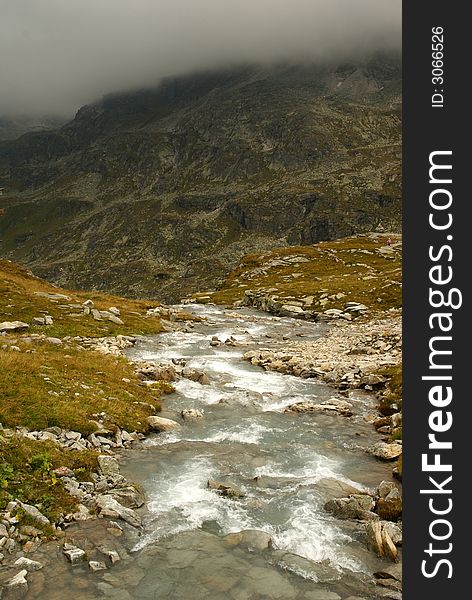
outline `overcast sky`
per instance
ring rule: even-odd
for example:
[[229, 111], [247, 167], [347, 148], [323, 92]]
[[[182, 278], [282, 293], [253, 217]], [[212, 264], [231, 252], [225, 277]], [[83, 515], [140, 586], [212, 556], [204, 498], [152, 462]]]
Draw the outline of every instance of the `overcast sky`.
[[401, 49], [401, 0], [0, 0], [0, 115], [39, 114], [70, 116], [81, 106], [111, 92], [156, 84], [161, 77], [241, 62], [267, 62], [281, 60], [345, 58], [362, 51]]

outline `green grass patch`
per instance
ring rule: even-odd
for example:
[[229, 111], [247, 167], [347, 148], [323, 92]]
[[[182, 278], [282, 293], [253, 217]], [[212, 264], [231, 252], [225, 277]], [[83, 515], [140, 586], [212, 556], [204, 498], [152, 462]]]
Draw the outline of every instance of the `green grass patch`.
[[[79, 480], [90, 480], [92, 472], [97, 469], [97, 454], [93, 451], [83, 451], [63, 450], [51, 441], [42, 442], [28, 439], [15, 435], [11, 437], [3, 437], [0, 431], [0, 511], [13, 499], [36, 506], [52, 522], [56, 521], [60, 514], [73, 511], [77, 504], [77, 500], [70, 496], [63, 486], [61, 480], [55, 476], [53, 470], [64, 465], [73, 471]], [[30, 525], [43, 530], [46, 535], [52, 533], [48, 529], [40, 526], [37, 522], [33, 521], [19, 509], [18, 516], [22, 525]]]
[[0, 368], [2, 375], [0, 386], [1, 401], [0, 410], [0, 422], [9, 427], [24, 426], [30, 429], [40, 429], [57, 426], [89, 434], [96, 430], [97, 414], [104, 412], [106, 424], [110, 427], [118, 426], [129, 431], [147, 431], [146, 418], [160, 409], [159, 400], [162, 386], [147, 386], [141, 382], [126, 359], [85, 350], [79, 350], [77, 346], [56, 346], [40, 341], [26, 345], [20, 338], [16, 341], [22, 352], [14, 352], [8, 349], [0, 349]]
[[[402, 410], [402, 364], [398, 365], [387, 367], [378, 371], [377, 374], [382, 376], [388, 378], [387, 388], [385, 394], [381, 396], [379, 407], [380, 412], [385, 415], [389, 415]], [[398, 408], [396, 409], [391, 406], [395, 404]]]

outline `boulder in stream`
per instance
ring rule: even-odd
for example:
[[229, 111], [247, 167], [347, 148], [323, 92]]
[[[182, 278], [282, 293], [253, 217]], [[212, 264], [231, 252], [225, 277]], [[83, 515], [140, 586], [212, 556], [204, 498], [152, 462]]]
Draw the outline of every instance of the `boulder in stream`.
[[5, 590], [5, 595], [1, 597], [3, 597], [7, 600], [16, 600], [25, 597], [28, 591], [28, 585], [26, 577], [27, 575], [27, 570], [23, 569], [10, 579], [6, 583], [4, 590]]
[[348, 519], [371, 520], [378, 519], [378, 517], [375, 513], [371, 512], [375, 505], [373, 498], [369, 495], [365, 494], [354, 494], [345, 498], [336, 498], [329, 501], [325, 504], [324, 508], [336, 517], [340, 519]]
[[151, 431], [160, 432], [166, 432], [175, 430], [180, 429], [181, 425], [175, 421], [170, 419], [165, 418], [154, 415], [148, 417], [147, 421]]
[[344, 400], [332, 398], [332, 399], [320, 403], [302, 402], [295, 403], [287, 407], [283, 412], [290, 413], [305, 413], [324, 412], [330, 414], [338, 414], [342, 416], [352, 416], [352, 404]]
[[390, 443], [383, 442], [379, 442], [365, 450], [370, 454], [382, 460], [388, 461], [393, 460], [399, 457], [402, 453], [402, 445], [396, 442]]
[[255, 551], [253, 550], [261, 551], [272, 547], [272, 539], [270, 535], [263, 531], [257, 530], [244, 530], [236, 533], [230, 533], [223, 538], [224, 545], [228, 547], [241, 547], [245, 549]]
[[402, 497], [399, 489], [393, 482], [382, 481], [377, 490], [378, 499], [376, 505], [375, 512], [379, 515], [381, 519], [395, 521], [402, 515]]
[[183, 419], [183, 420], [188, 421], [197, 420], [203, 418], [203, 413], [199, 409], [195, 409], [189, 408], [191, 409], [185, 409], [181, 411], [181, 415]]
[[230, 498], [241, 498], [245, 496], [245, 494], [235, 486], [232, 484], [225, 484], [221, 482], [212, 479], [208, 479], [208, 488], [217, 492], [222, 496]]
[[97, 496], [96, 502], [97, 506], [100, 510], [100, 514], [104, 517], [119, 518], [123, 520], [134, 527], [142, 527], [142, 522], [140, 516], [131, 509], [123, 506], [110, 494]]

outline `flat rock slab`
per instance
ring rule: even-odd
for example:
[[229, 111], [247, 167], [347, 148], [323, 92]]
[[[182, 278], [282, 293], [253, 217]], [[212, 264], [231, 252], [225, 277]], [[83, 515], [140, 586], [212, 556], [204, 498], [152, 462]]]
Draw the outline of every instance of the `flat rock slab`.
[[0, 332], [7, 332], [5, 333], [12, 332], [21, 331], [25, 330], [29, 328], [29, 324], [19, 321], [12, 321], [10, 322], [6, 321], [1, 323], [0, 324]]

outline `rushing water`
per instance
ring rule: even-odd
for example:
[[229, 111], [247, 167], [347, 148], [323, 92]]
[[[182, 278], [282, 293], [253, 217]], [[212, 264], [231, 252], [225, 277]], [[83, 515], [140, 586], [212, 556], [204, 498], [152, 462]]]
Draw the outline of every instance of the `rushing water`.
[[[206, 386], [183, 378], [175, 383], [176, 392], [164, 398], [162, 416], [180, 420], [181, 409], [194, 408], [203, 412], [203, 419], [183, 423], [181, 430], [149, 437], [143, 447], [128, 454], [123, 466], [124, 475], [144, 488], [148, 501], [143, 534], [135, 537], [127, 559], [99, 578], [95, 591], [79, 597], [107, 597], [120, 600], [230, 598], [235, 600], [272, 599], [336, 600], [357, 596], [371, 600], [382, 596], [372, 583], [372, 573], [383, 565], [366, 547], [361, 525], [336, 519], [325, 511], [327, 477], [361, 488], [373, 488], [383, 479], [390, 479], [390, 467], [365, 454], [365, 447], [378, 440], [376, 432], [362, 417], [374, 411], [374, 398], [366, 394], [351, 394], [354, 417], [320, 414], [287, 414], [282, 409], [300, 400], [322, 401], [337, 395], [335, 389], [315, 381], [265, 371], [241, 360], [241, 354], [250, 349], [267, 347], [271, 339], [314, 339], [322, 334], [324, 326], [287, 319], [280, 319], [250, 310], [228, 311], [214, 307], [191, 306], [185, 308], [206, 319], [188, 331], [174, 332], [143, 340], [129, 354], [129, 358], [165, 361], [184, 359], [188, 367], [204, 370], [212, 382]], [[223, 539], [226, 534], [249, 529], [265, 531], [272, 537], [274, 547], [260, 552], [229, 546]], [[232, 483], [245, 493], [238, 500], [222, 497], [207, 487], [209, 478]], [[223, 340], [233, 335], [239, 346], [209, 346], [213, 335]]]

